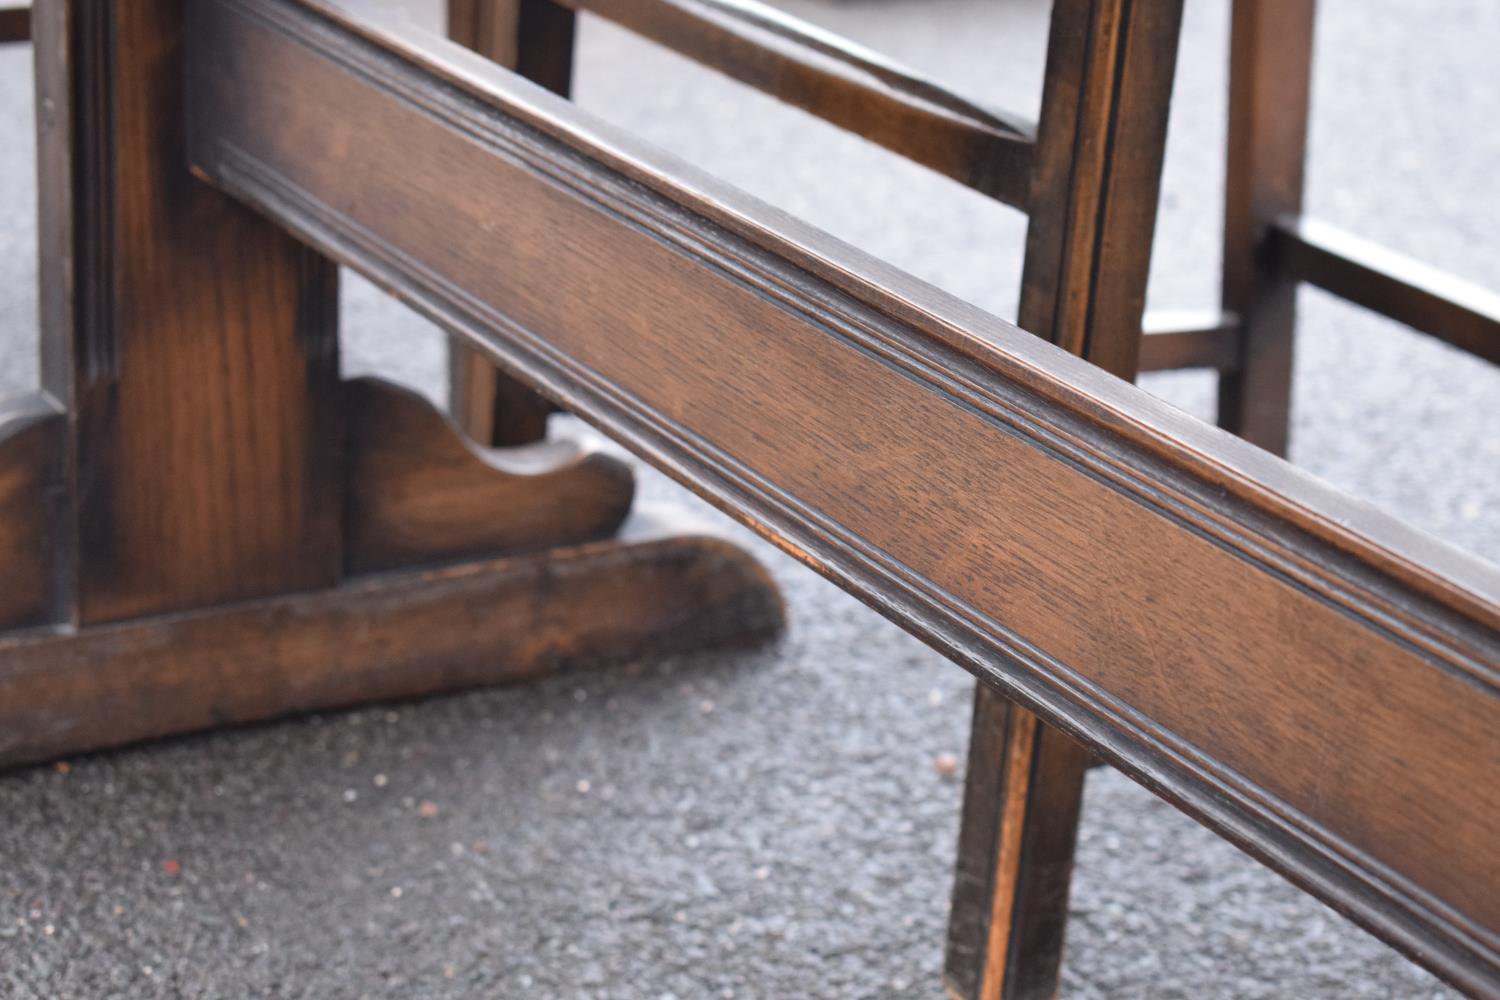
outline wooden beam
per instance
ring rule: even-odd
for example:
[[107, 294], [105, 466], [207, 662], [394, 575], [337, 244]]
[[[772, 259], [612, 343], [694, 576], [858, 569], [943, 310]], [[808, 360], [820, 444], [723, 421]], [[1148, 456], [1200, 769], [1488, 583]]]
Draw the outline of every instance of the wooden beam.
[[[1179, 0], [1058, 0], [1053, 4], [1018, 325], [1124, 379], [1135, 378], [1181, 11]], [[945, 969], [948, 990], [962, 1000], [1046, 1000], [1056, 994], [1061, 969], [1074, 848], [1089, 752], [1028, 710], [981, 686], [976, 693]], [[1109, 600], [1103, 591], [1091, 600]]]
[[1500, 858], [1500, 723], [1500, 573], [1331, 490], [1273, 457], [1197, 422], [1083, 361], [878, 263], [643, 145], [453, 44], [300, 0], [192, 0], [190, 31], [190, 156], [197, 171], [402, 297], [970, 669], [982, 679], [1465, 989], [1500, 989], [1500, 898], [1489, 889]]
[[1310, 94], [1315, 0], [1232, 0], [1227, 167], [1221, 307], [1242, 318], [1240, 364], [1219, 377], [1218, 424], [1275, 454], [1285, 455], [1290, 425], [1296, 281], [1275, 266], [1267, 251], [1273, 224], [1282, 215], [1301, 212]]
[[756, 0], [560, 0], [571, 7], [596, 14], [699, 63], [860, 136], [1006, 204], [1024, 208], [1028, 201], [1033, 149], [1033, 125], [1016, 115], [992, 112], [886, 58]]
[[[574, 12], [549, 0], [448, 0], [448, 33], [452, 40], [560, 95], [566, 96], [570, 93], [576, 28]], [[517, 446], [545, 439], [549, 416], [555, 409], [551, 402], [458, 340], [449, 339], [450, 411], [471, 439], [483, 445]]]
[[1173, 311], [1146, 314], [1141, 337], [1139, 367], [1142, 372], [1183, 369], [1213, 369], [1223, 373], [1232, 370], [1238, 365], [1241, 335], [1238, 317], [1218, 312]]
[[183, 0], [56, 0], [36, 9], [42, 242], [42, 380], [48, 391], [71, 409], [77, 613], [79, 623], [108, 621], [336, 583], [340, 573], [342, 480], [335, 267], [264, 218], [190, 176], [184, 160]]
[[1301, 218], [1280, 219], [1273, 232], [1272, 251], [1280, 267], [1293, 279], [1304, 281], [1494, 363], [1500, 363], [1500, 295], [1318, 221]]
[[363, 703], [402, 699], [538, 677], [569, 669], [765, 639], [779, 630], [782, 614], [774, 588], [759, 565], [727, 542], [705, 536], [641, 537], [455, 566], [362, 578], [318, 593], [282, 596], [73, 631], [0, 637], [0, 767], [163, 736]]

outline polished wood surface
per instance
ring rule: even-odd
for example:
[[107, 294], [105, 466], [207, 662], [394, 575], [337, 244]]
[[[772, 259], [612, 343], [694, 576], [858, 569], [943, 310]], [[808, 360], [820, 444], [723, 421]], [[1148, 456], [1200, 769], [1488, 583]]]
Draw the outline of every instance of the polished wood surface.
[[78, 633], [0, 636], [0, 766], [162, 736], [304, 712], [524, 680], [565, 670], [627, 661], [634, 657], [755, 642], [776, 633], [783, 613], [765, 572], [742, 551], [720, 540], [703, 536], [651, 537], [649, 531], [638, 540], [612, 541], [447, 567], [374, 576], [311, 594], [281, 596], [91, 628]]
[[[547, 0], [447, 0], [448, 30], [451, 39], [565, 97], [571, 88], [576, 19], [572, 11]], [[522, 445], [546, 438], [549, 416], [556, 407], [513, 376], [501, 370], [458, 340], [449, 340], [450, 410], [460, 425], [477, 443], [502, 446]]]
[[1296, 281], [1268, 264], [1264, 250], [1270, 228], [1280, 216], [1300, 212], [1303, 193], [1315, 0], [1232, 0], [1226, 194], [1221, 302], [1224, 310], [1242, 318], [1239, 364], [1219, 377], [1218, 424], [1276, 455], [1286, 454], [1290, 418]]
[[42, 380], [49, 393], [71, 406], [76, 485], [76, 619], [82, 623], [108, 621], [279, 592], [333, 585], [341, 569], [336, 269], [264, 218], [190, 177], [184, 159], [182, 0], [132, 0], [128, 3], [50, 3], [37, 8], [48, 29], [37, 43], [39, 130], [43, 161], [65, 166], [42, 171]]
[[1225, 372], [1232, 370], [1239, 364], [1239, 317], [1214, 311], [1185, 311], [1158, 311], [1146, 314], [1140, 346], [1139, 367], [1141, 372], [1195, 368], [1207, 368]]
[[[1144, 4], [1118, 0], [1058, 0], [1053, 4], [1018, 325], [1126, 380], [1135, 376], [1181, 10], [1179, 1]], [[1056, 994], [1061, 965], [1073, 853], [1088, 752], [1031, 713], [981, 687], [976, 694], [945, 974], [950, 992], [967, 1000], [1041, 1000]]]
[[[378, 381], [337, 379], [335, 266], [270, 222], [189, 175], [184, 158], [183, 0], [76, 0], [39, 5], [36, 22], [43, 393], [0, 406], [0, 681], [0, 764], [12, 764], [225, 723], [519, 677], [587, 660], [762, 640], [780, 625], [779, 599], [768, 577], [743, 552], [704, 538], [573, 544], [614, 532], [629, 509], [633, 486], [623, 463], [559, 443], [499, 451], [476, 447], [424, 400]], [[527, 553], [495, 562], [483, 557], [500, 549]]]
[[1500, 753], [1500, 574], [1328, 489], [1261, 451], [1205, 427], [1086, 363], [888, 268], [594, 121], [571, 106], [447, 42], [352, 23], [316, 4], [286, 0], [195, 0], [190, 72], [191, 154], [198, 171], [399, 295], [976, 672], [984, 680], [1463, 987], [1500, 988], [1500, 901], [1493, 892]]
[[630, 511], [634, 488], [630, 470], [621, 460], [563, 442], [546, 442], [506, 449], [486, 449], [469, 442], [457, 427], [417, 394], [379, 379], [367, 378], [348, 382], [344, 388], [349, 434], [346, 516], [346, 569], [354, 573], [439, 562], [489, 553], [537, 550], [614, 535]]
[[1271, 451], [1285, 454], [1291, 417], [1293, 344], [1297, 286], [1306, 282], [1492, 362], [1500, 362], [1500, 295], [1305, 216], [1302, 212], [1316, 0], [1234, 0], [1232, 21], [1222, 310], [1237, 321], [1238, 350], [1234, 365], [1220, 368], [1218, 423]]
[[1091, 759], [1087, 749], [1070, 736], [1041, 721], [1036, 714], [1004, 699], [992, 686], [976, 686], [944, 977], [950, 996], [962, 1000], [1055, 996], [1068, 916], [1068, 902], [1085, 772]]
[[1290, 218], [1279, 220], [1270, 237], [1271, 253], [1279, 266], [1290, 278], [1311, 284], [1494, 363], [1500, 363], [1500, 295], [1313, 219]]
[[67, 558], [63, 514], [66, 417], [52, 401], [40, 394], [0, 403], [0, 554], [0, 630], [49, 623], [63, 612], [64, 564]]
[[562, 0], [571, 7], [596, 14], [676, 52], [1010, 205], [1025, 206], [1031, 179], [1034, 126], [1019, 115], [989, 110], [887, 59], [756, 0]]

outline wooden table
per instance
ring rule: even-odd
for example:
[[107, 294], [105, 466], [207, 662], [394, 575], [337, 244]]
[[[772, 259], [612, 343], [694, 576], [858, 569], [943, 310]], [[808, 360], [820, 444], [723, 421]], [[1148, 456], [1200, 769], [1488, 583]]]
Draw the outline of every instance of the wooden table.
[[[360, 270], [509, 374], [461, 360], [457, 375], [478, 381], [461, 417], [483, 437], [535, 438], [539, 408], [566, 406], [931, 644], [982, 680], [949, 964], [950, 989], [963, 996], [1045, 996], [1055, 980], [1078, 785], [1089, 753], [1107, 760], [1466, 991], [1500, 995], [1500, 574], [1326, 487], [1267, 452], [1186, 417], [1123, 382], [1143, 359], [1249, 359], [1245, 330], [1228, 322], [1141, 338], [1140, 310], [1178, 5], [1066, 0], [1055, 11], [1044, 113], [1038, 125], [985, 110], [746, 5], [624, 2], [585, 5], [725, 64], [828, 117], [864, 115], [881, 140], [1032, 214], [1021, 327], [981, 313], [595, 121], [552, 93], [451, 42], [360, 19], [322, 0], [49, 0], [34, 11], [42, 166], [43, 392], [0, 408], [0, 712], [0, 760], [14, 762], [290, 711], [517, 677], [635, 652], [756, 640], [780, 626], [780, 605], [762, 570], [740, 552], [710, 538], [614, 538], [631, 505], [630, 477], [620, 464], [552, 442], [483, 449], [423, 403], [383, 383], [338, 381], [334, 261]], [[523, 0], [506, 31], [543, 19], [538, 38], [568, 22], [540, 0]], [[908, 136], [946, 130], [942, 147]]]

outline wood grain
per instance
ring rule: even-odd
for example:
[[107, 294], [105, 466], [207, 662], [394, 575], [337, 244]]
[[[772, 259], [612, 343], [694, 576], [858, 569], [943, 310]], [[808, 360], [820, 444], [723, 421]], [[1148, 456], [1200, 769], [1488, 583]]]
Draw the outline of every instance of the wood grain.
[[[1053, 4], [1018, 325], [1126, 380], [1135, 377], [1182, 3], [1126, 0], [1058, 0]], [[986, 833], [962, 830], [944, 974], [950, 991], [966, 1000], [1045, 1000], [1056, 994], [1061, 967], [1073, 855], [1088, 752], [1022, 707], [981, 689], [976, 694], [962, 823]]]
[[779, 631], [783, 614], [774, 588], [761, 567], [733, 545], [702, 535], [608, 542], [410, 573], [387, 574], [311, 594], [284, 596], [91, 628], [72, 634], [0, 637], [0, 765], [13, 765], [174, 734], [374, 701], [394, 700], [530, 679], [564, 670], [623, 662], [637, 656], [762, 641]]
[[77, 620], [86, 624], [335, 583], [341, 568], [341, 483], [335, 268], [270, 222], [189, 176], [184, 157], [183, 0], [72, 1], [38, 19], [38, 75], [46, 104], [39, 121], [43, 161], [68, 168], [42, 171], [43, 239], [43, 381], [74, 413], [77, 502]]
[[448, 42], [347, 22], [319, 5], [291, 0], [193, 0], [190, 153], [199, 171], [403, 297], [975, 672], [983, 679], [1462, 987], [1500, 988], [1500, 897], [1490, 891], [1499, 860], [1500, 785], [1500, 573], [1331, 490], [1271, 456], [1190, 419], [1083, 361], [875, 262], [628, 138]]
[[344, 384], [349, 430], [346, 508], [346, 569], [358, 573], [503, 552], [541, 549], [607, 537], [617, 530], [629, 512], [634, 491], [630, 469], [620, 460], [561, 441], [506, 449], [483, 449], [467, 441], [460, 430], [419, 395], [382, 380], [364, 377]]
[[66, 454], [66, 419], [57, 406], [41, 395], [0, 402], [0, 630], [46, 624], [66, 613], [64, 568], [68, 550], [64, 537], [66, 503], [63, 470]]
[[[576, 27], [573, 11], [547, 0], [448, 0], [448, 33], [452, 40], [564, 97], [570, 92]], [[517, 446], [546, 438], [549, 416], [556, 408], [550, 401], [455, 338], [449, 341], [450, 410], [460, 425], [477, 443], [500, 446]]]

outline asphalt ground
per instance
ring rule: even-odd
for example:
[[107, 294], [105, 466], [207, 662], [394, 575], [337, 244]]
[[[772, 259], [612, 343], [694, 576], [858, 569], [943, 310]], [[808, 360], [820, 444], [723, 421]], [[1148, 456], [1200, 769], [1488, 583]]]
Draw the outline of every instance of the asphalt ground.
[[[645, 499], [695, 506], [763, 557], [787, 595], [792, 628], [778, 644], [753, 652], [675, 658], [521, 687], [308, 718], [154, 744], [0, 775], [0, 998], [189, 997], [936, 998], [962, 778], [935, 765], [965, 749], [971, 680], [925, 647], [645, 470]], [[1106, 769], [1089, 777], [1063, 982], [1066, 997], [1412, 998], [1450, 995], [1436, 980], [1119, 775]], [[1321, 6], [1308, 204], [1321, 218], [1500, 289], [1500, 201], [1492, 193], [1500, 149], [1500, 7], [1482, 0], [1325, 0]], [[1023, 224], [1016, 214], [591, 20], [582, 31], [578, 92], [581, 104], [837, 235], [1003, 316], [1014, 314]], [[1293, 462], [1484, 558], [1500, 558], [1500, 375], [1491, 367], [1315, 292], [1302, 293]], [[798, 0], [787, 7], [995, 103], [1036, 107], [1047, 9], [1034, 0]], [[1227, 0], [1189, 0], [1150, 300], [1154, 307], [1203, 307], [1216, 301]], [[27, 52], [0, 50], [0, 252], [0, 395], [35, 383], [34, 196]], [[442, 338], [418, 319], [352, 277], [345, 285], [345, 368], [395, 378], [442, 399]], [[1148, 377], [1145, 387], [1193, 413], [1209, 413], [1210, 380], [1190, 374]], [[566, 417], [558, 433], [592, 434]], [[434, 22], [425, 1], [411, 15]]]

